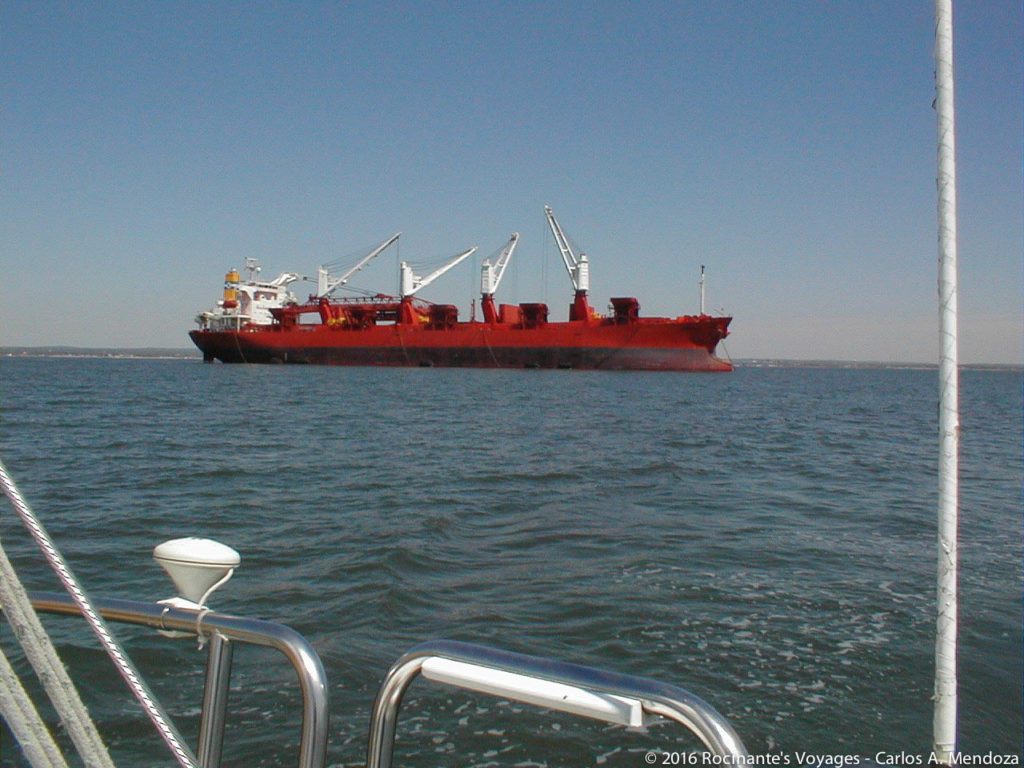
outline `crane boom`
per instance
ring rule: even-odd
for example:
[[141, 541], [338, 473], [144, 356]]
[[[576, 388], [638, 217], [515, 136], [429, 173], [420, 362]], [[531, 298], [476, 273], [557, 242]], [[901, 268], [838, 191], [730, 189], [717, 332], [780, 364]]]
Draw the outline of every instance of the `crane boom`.
[[340, 277], [331, 278], [325, 268], [321, 267], [318, 272], [318, 290], [315, 298], [325, 298], [336, 289], [346, 284], [349, 278], [362, 269], [370, 262], [400, 238], [400, 231], [381, 244]]
[[478, 250], [478, 246], [474, 246], [460, 254], [438, 269], [423, 278], [414, 274], [411, 266], [406, 262], [400, 262], [400, 293], [402, 298], [410, 297], [420, 289], [426, 286], [460, 263]]
[[481, 279], [481, 291], [484, 296], [493, 295], [496, 291], [516, 247], [520, 233], [514, 232], [493, 265], [489, 260], [483, 261]]
[[300, 277], [297, 273], [285, 272], [287, 273], [282, 273], [270, 283], [271, 286], [278, 287], [282, 287], [300, 279]]
[[577, 292], [589, 290], [589, 267], [586, 255], [582, 254], [577, 258], [568, 242], [568, 240], [554, 216], [551, 206], [545, 206], [545, 212], [548, 223], [560, 252], [564, 264], [574, 288]]

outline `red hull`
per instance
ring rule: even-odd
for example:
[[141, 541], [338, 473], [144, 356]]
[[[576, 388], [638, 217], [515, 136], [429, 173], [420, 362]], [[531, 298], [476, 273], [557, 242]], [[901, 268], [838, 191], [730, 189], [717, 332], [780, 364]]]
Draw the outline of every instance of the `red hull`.
[[715, 356], [716, 345], [727, 335], [730, 318], [701, 316], [671, 319], [642, 317], [623, 324], [612, 319], [546, 323], [534, 328], [504, 323], [463, 322], [444, 328], [399, 323], [356, 329], [325, 324], [256, 326], [236, 331], [195, 330], [189, 335], [207, 361], [218, 360], [228, 363], [302, 363], [336, 365], [481, 367], [486, 368], [560, 368], [613, 370], [732, 371], [732, 364]]

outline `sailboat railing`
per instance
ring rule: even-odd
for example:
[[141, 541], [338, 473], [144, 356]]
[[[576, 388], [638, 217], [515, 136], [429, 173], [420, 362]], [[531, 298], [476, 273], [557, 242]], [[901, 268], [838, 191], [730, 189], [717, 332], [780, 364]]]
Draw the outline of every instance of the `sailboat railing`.
[[415, 679], [422, 677], [464, 689], [533, 704], [544, 708], [640, 728], [659, 719], [672, 720], [682, 725], [699, 738], [709, 752], [723, 759], [724, 765], [743, 765], [748, 752], [729, 722], [708, 703], [684, 689], [649, 679], [456, 641], [436, 640], [417, 645], [394, 664], [379, 689], [371, 717], [366, 768], [391, 768], [398, 714], [405, 692]]
[[[232, 641], [277, 649], [286, 657], [296, 672], [303, 702], [303, 711], [298, 768], [321, 768], [325, 765], [328, 734], [328, 704], [326, 675], [318, 654], [304, 637], [294, 630], [282, 624], [209, 611], [204, 612], [162, 604], [106, 598], [93, 600], [93, 604], [105, 620], [147, 627], [166, 632], [181, 632], [196, 635], [197, 629], [210, 639], [206, 686], [197, 754], [203, 768], [215, 768], [220, 765], [220, 747], [223, 741], [224, 713], [230, 679]], [[37, 612], [74, 616], [81, 615], [78, 607], [69, 596], [56, 593], [31, 593], [32, 604]]]

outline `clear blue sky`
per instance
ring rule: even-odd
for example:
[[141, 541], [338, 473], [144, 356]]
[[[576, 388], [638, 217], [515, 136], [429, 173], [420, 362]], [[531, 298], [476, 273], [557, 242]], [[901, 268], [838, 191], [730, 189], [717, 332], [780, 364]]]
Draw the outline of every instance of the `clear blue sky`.
[[[612, 295], [636, 295], [645, 314], [674, 315], [697, 311], [699, 265], [708, 265], [708, 305], [735, 315], [730, 356], [930, 362], [937, 355], [932, 2], [731, 2], [201, 3], [63, 3], [7, 1], [0, 6], [0, 196], [0, 345], [187, 346], [194, 315], [218, 299], [225, 271], [257, 256], [269, 276], [288, 269], [313, 275], [317, 264], [350, 255], [401, 230], [401, 259], [431, 263], [478, 243], [482, 258], [498, 249], [514, 229], [523, 234], [515, 265], [498, 291], [503, 302], [546, 300], [563, 317], [572, 293], [542, 216], [547, 203], [591, 260], [592, 298], [599, 308]], [[1022, 362], [1023, 230], [1022, 222], [1022, 3], [984, 1], [956, 4], [961, 353], [965, 362]], [[479, 256], [423, 291], [423, 298], [460, 304], [464, 317], [478, 289]], [[385, 293], [397, 291], [395, 256], [388, 255], [356, 283]]]

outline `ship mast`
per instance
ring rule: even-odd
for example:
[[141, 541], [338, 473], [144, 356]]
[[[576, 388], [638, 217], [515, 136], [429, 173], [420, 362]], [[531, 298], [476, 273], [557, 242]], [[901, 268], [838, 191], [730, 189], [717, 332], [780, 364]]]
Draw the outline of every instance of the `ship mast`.
[[933, 739], [933, 754], [936, 762], [945, 766], [956, 763], [957, 697], [957, 626], [958, 616], [957, 569], [959, 417], [958, 406], [957, 270], [953, 53], [951, 0], [936, 0], [935, 61], [937, 128], [937, 181], [938, 195], [940, 379], [939, 428], [940, 455], [939, 468], [937, 598]]
[[550, 206], [545, 206], [545, 212], [548, 223], [575, 291], [574, 301], [570, 308], [570, 320], [589, 320], [591, 312], [587, 298], [587, 293], [589, 289], [589, 264], [586, 254], [581, 253], [578, 259], [572, 249]]
[[705, 315], [705, 265], [701, 265], [699, 286], [700, 288], [700, 315]]

